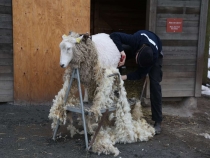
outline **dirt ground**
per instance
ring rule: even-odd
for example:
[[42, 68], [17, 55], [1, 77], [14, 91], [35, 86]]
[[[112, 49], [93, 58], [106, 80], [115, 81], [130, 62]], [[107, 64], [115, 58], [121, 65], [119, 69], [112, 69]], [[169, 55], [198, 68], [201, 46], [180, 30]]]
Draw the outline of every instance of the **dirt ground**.
[[[84, 150], [85, 144], [84, 135], [78, 135], [74, 138], [70, 138], [69, 133], [63, 125], [58, 132], [61, 136], [56, 142], [52, 140], [51, 122], [48, 117], [50, 106], [20, 106], [1, 103], [0, 106], [0, 158], [31, 158], [35, 157], [40, 158], [80, 158], [84, 157], [91, 158], [102, 157], [100, 158], [113, 157], [113, 155], [105, 155], [103, 154], [99, 156], [94, 153], [89, 153]], [[170, 114], [164, 111], [164, 119], [162, 125], [162, 133], [153, 137], [152, 139], [147, 142], [140, 142], [129, 144], [116, 144], [116, 147], [120, 150], [120, 154], [116, 157], [127, 158], [139, 157], [150, 158], [177, 158], [181, 157], [196, 158], [204, 158], [210, 157], [210, 140], [199, 134], [206, 133], [210, 134], [210, 98], [203, 96], [198, 99], [198, 105], [196, 109], [191, 110], [192, 116], [186, 115], [181, 117], [176, 114]], [[142, 107], [145, 114], [145, 118], [149, 123], [154, 124], [150, 119], [150, 107]], [[175, 106], [174, 109], [180, 108]]]

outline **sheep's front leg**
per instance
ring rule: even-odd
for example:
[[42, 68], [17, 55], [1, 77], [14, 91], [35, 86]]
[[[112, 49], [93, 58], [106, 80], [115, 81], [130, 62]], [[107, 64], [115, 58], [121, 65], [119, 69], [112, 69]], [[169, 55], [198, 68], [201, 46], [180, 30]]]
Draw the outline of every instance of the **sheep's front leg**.
[[84, 98], [83, 102], [88, 103], [88, 91], [86, 87], [85, 90]]

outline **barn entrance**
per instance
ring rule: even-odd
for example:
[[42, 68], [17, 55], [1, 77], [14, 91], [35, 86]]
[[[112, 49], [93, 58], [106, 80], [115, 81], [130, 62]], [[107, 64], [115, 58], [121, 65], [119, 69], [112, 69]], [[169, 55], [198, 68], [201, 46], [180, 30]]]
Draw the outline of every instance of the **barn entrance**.
[[[147, 0], [132, 0], [128, 2], [127, 0], [92, 0], [91, 3], [91, 17], [90, 30], [91, 34], [104, 33], [121, 32], [132, 34], [139, 30], [143, 30], [146, 29], [146, 24], [147, 4]], [[125, 86], [128, 93], [128, 97], [139, 97], [139, 94], [141, 90], [143, 83], [143, 79], [139, 81], [125, 81]], [[135, 59], [129, 59], [131, 60], [126, 60], [125, 66], [122, 70], [122, 74], [125, 74], [132, 71], [135, 71], [136, 68]]]
[[147, 0], [132, 0], [128, 2], [127, 0], [92, 0], [91, 3], [91, 34], [102, 33], [110, 33], [118, 31], [127, 33], [131, 33], [131, 34], [141, 29], [145, 29], [146, 25], [146, 6]]

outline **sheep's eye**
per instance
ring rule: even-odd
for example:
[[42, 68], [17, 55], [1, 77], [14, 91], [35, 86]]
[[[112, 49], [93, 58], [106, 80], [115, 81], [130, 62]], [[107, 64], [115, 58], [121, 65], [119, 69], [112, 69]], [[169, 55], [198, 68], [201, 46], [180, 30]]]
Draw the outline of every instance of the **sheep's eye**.
[[69, 49], [71, 48], [67, 48], [67, 51], [71, 50]]

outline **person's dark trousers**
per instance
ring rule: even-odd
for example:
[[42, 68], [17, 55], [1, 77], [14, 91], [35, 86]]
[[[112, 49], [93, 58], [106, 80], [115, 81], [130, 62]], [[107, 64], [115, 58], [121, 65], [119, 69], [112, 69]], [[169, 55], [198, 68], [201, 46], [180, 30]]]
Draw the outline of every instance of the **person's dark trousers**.
[[162, 81], [162, 56], [160, 56], [158, 60], [157, 60], [155, 64], [151, 69], [149, 73], [150, 83], [150, 96], [151, 106], [152, 116], [152, 120], [156, 122], [162, 122], [162, 95], [160, 82]]

